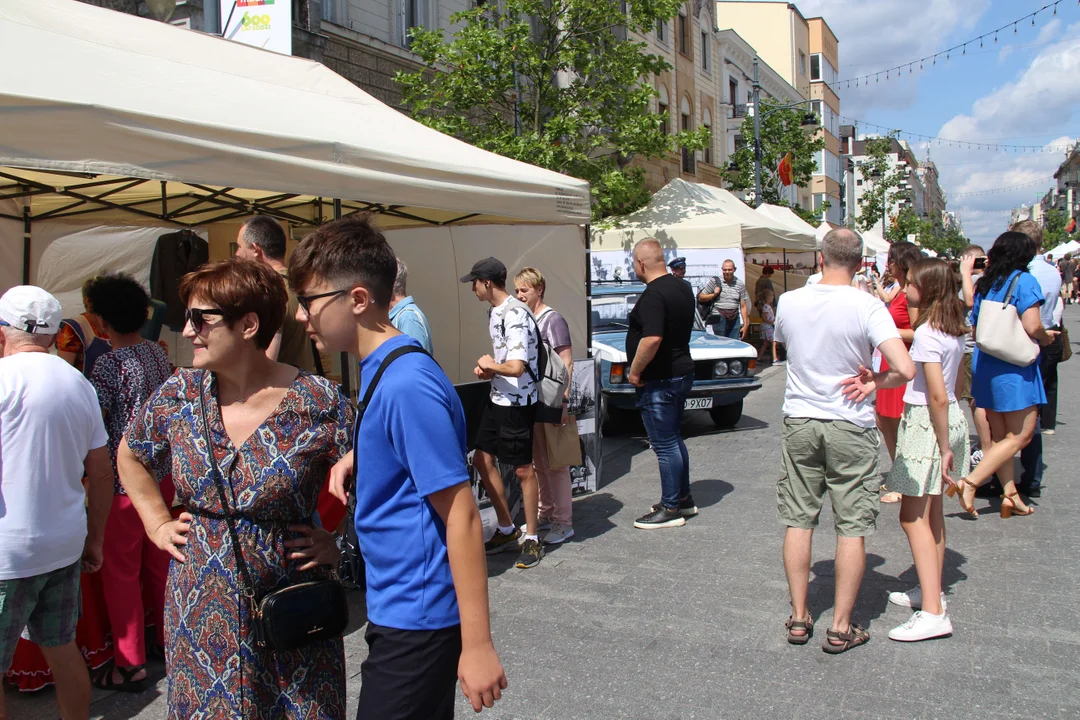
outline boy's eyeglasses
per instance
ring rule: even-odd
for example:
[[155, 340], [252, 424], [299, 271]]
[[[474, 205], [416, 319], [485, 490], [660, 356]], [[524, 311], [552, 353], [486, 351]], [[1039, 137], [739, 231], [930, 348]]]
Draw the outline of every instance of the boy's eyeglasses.
[[304, 309], [305, 314], [310, 314], [310, 306], [313, 301], [318, 299], [347, 294], [349, 290], [336, 290], [318, 294], [305, 296], [301, 295], [297, 295], [296, 298], [300, 307]]

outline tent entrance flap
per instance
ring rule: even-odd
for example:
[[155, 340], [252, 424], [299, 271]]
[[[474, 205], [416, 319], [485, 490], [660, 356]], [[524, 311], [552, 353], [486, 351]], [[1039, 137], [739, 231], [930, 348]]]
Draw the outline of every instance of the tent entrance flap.
[[[0, 168], [0, 201], [13, 200], [23, 203], [23, 214], [16, 215], [0, 212], [0, 217], [21, 221], [28, 212], [31, 220], [56, 220], [90, 216], [106, 221], [125, 215], [124, 221], [130, 222], [132, 214], [153, 222], [165, 222], [188, 227], [224, 222], [259, 214], [269, 215], [299, 226], [317, 226], [335, 210], [334, 201], [325, 198], [288, 193], [263, 193], [228, 187], [214, 187], [195, 183], [173, 182], [127, 177], [4, 168]], [[428, 212], [398, 205], [356, 201], [340, 201], [341, 216], [369, 212], [384, 217], [383, 226], [416, 225], [441, 226], [465, 222], [481, 217], [480, 213]]]

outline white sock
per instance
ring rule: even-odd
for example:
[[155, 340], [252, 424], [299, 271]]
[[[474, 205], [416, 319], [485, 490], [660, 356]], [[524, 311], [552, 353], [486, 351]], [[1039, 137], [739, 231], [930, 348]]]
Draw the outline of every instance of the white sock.
[[539, 542], [538, 537], [537, 535], [526, 535], [524, 539], [525, 541], [532, 540], [536, 542]]
[[505, 535], [509, 535], [513, 533], [515, 529], [515, 525], [510, 525], [506, 526], [499, 526], [499, 531]]

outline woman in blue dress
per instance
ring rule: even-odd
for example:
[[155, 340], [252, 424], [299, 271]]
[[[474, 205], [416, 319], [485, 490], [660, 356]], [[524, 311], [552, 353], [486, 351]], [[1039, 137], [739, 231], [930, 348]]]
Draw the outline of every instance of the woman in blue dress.
[[[960, 503], [965, 510], [977, 518], [973, 503], [976, 488], [988, 481], [996, 472], [1004, 490], [1001, 507], [1002, 517], [1031, 514], [1033, 510], [1021, 501], [1014, 482], [1013, 457], [1032, 440], [1036, 426], [1038, 407], [1047, 402], [1038, 361], [1026, 366], [1015, 365], [975, 348], [972, 363], [972, 390], [977, 406], [986, 410], [991, 430], [992, 444], [984, 450], [983, 459], [961, 483]], [[1040, 314], [1043, 297], [1038, 281], [1026, 270], [1037, 249], [1027, 235], [1017, 232], [1007, 232], [998, 237], [988, 255], [988, 267], [976, 285], [972, 319], [972, 333], [977, 327], [981, 306], [984, 301], [1003, 302], [1014, 279], [1019, 277], [1009, 303], [1015, 307], [1028, 337], [1043, 346], [1050, 345], [1056, 333], [1043, 329]]]

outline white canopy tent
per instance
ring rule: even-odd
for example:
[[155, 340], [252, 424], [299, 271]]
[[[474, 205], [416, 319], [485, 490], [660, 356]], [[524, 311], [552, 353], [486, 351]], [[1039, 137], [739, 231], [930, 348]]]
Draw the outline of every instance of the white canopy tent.
[[[863, 239], [863, 253], [864, 257], [873, 257], [883, 253], [887, 253], [889, 249], [889, 243], [882, 238], [877, 228], [872, 228], [871, 230], [863, 232], [853, 231]], [[820, 245], [826, 234], [832, 230], [842, 226], [835, 225], [828, 222], [822, 222], [816, 230], [817, 245], [820, 250]]]
[[685, 181], [677, 178], [658, 191], [647, 206], [635, 212], [616, 219], [612, 227], [593, 229], [593, 251], [630, 249], [638, 240], [651, 236], [658, 239], [665, 248], [734, 249], [767, 249], [805, 251], [814, 249], [814, 235], [781, 223], [751, 208], [729, 192], [717, 187]]
[[512, 271], [525, 263], [541, 268], [560, 295], [559, 309], [569, 321], [575, 348], [586, 348], [585, 225], [589, 221], [590, 197], [588, 183], [483, 151], [425, 127], [382, 104], [322, 65], [70, 0], [3, 0], [0, 4], [0, 64], [10, 69], [0, 77], [0, 293], [11, 285], [36, 280], [44, 237], [52, 239], [100, 226], [190, 227], [208, 231], [212, 258], [227, 255], [238, 224], [253, 213], [269, 214], [289, 224], [293, 236], [338, 214], [373, 211], [395, 250], [409, 264], [412, 293], [428, 314], [435, 333], [436, 356], [453, 380], [469, 380], [473, 362], [488, 346], [484, 314], [459, 278], [480, 256], [498, 255]]
[[755, 209], [780, 224], [790, 227], [795, 230], [813, 235], [816, 237], [817, 229], [805, 221], [788, 206], [773, 205], [768, 203], [764, 203]]
[[1071, 240], [1054, 248], [1046, 253], [1050, 255], [1056, 260], [1063, 258], [1067, 254], [1075, 254], [1080, 252], [1080, 242], [1075, 240]]

